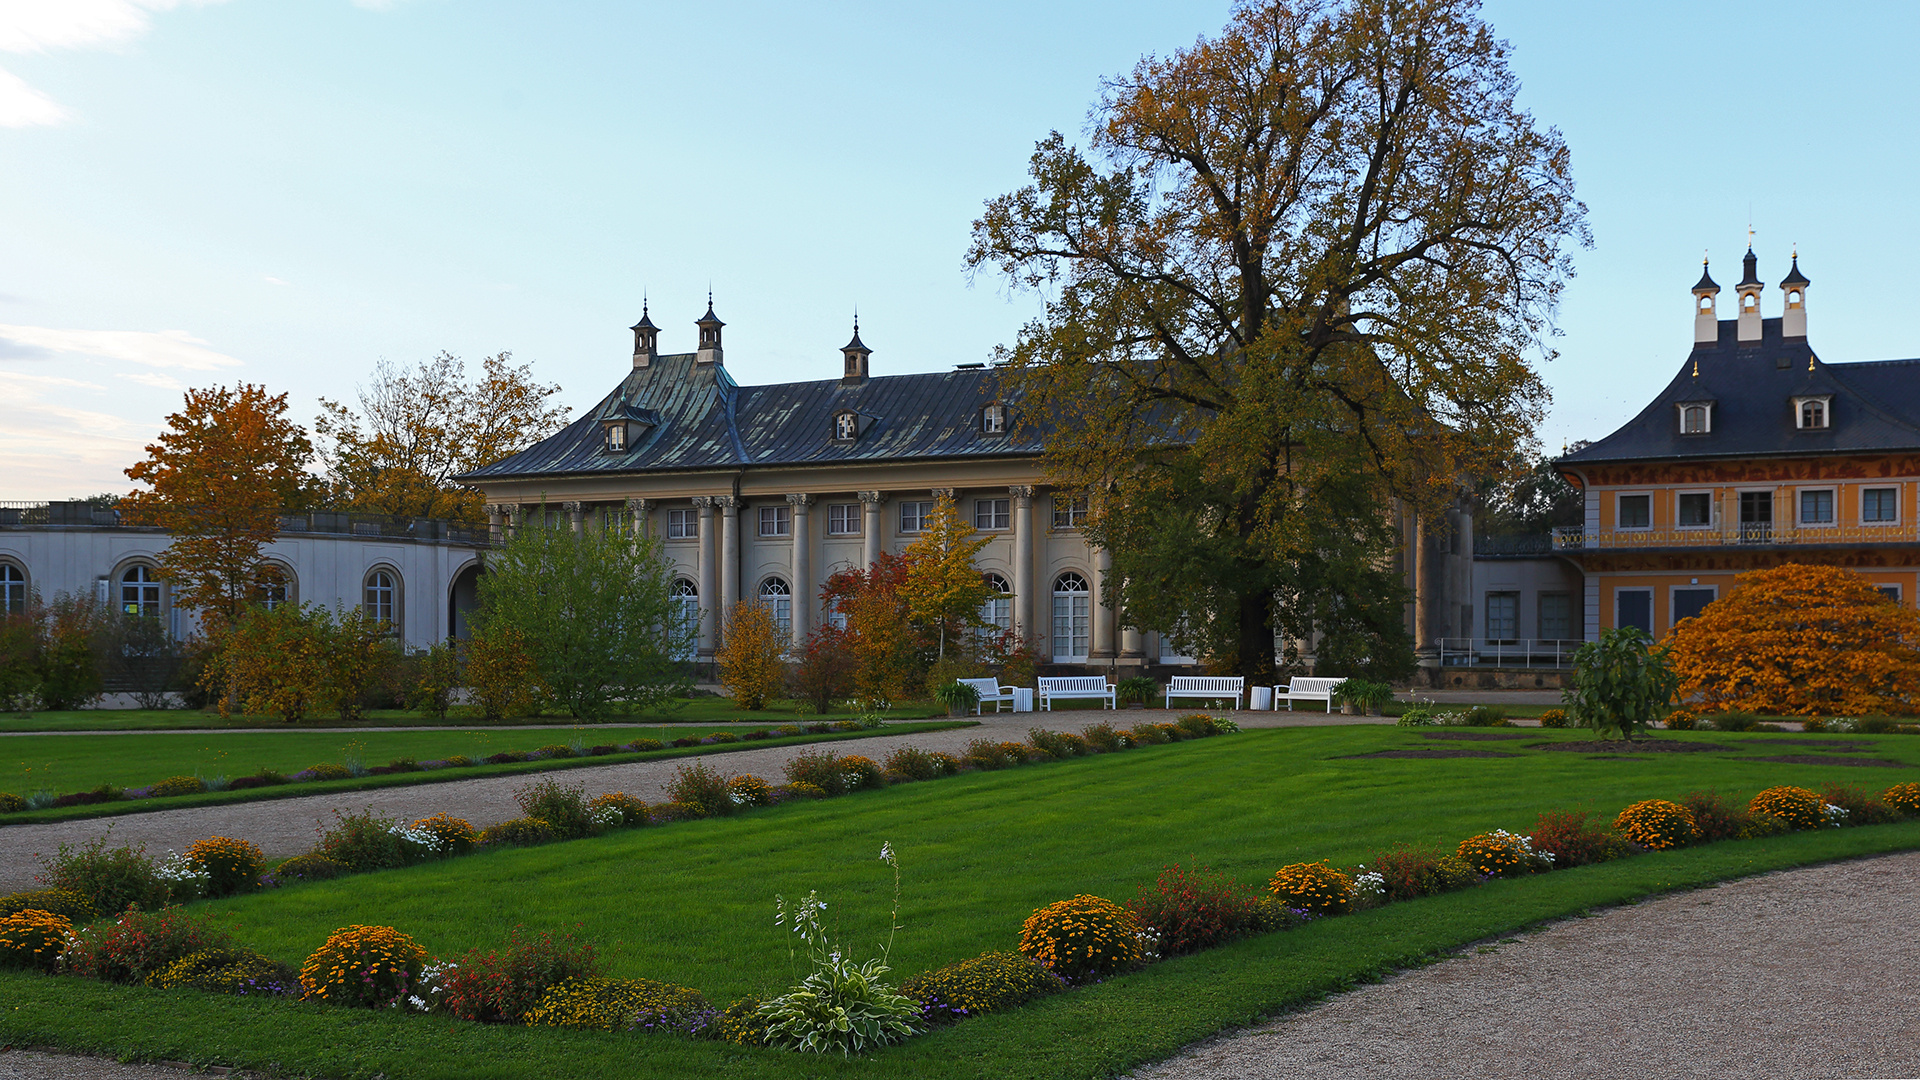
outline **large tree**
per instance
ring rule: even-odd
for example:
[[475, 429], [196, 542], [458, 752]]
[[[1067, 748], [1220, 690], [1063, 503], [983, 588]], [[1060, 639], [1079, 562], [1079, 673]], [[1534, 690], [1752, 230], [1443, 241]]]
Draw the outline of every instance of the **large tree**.
[[463, 360], [444, 352], [412, 369], [399, 369], [384, 361], [376, 365], [371, 383], [358, 389], [358, 410], [324, 398], [315, 431], [322, 438], [322, 455], [336, 502], [347, 509], [398, 516], [484, 521], [484, 498], [478, 490], [457, 485], [452, 478], [498, 461], [565, 427], [568, 410], [548, 401], [560, 388], [537, 383], [528, 365], [513, 365], [507, 352], [484, 358], [480, 378], [469, 382]]
[[1526, 357], [1540, 346], [1570, 264], [1567, 247], [1585, 241], [1584, 208], [1574, 199], [1565, 143], [1518, 108], [1505, 50], [1469, 0], [1301, 0], [1238, 6], [1223, 32], [1107, 82], [1091, 117], [1087, 152], [1055, 133], [1037, 145], [1029, 186], [991, 200], [975, 226], [967, 263], [1042, 294], [1046, 308], [1006, 351], [1025, 418], [1049, 426], [1049, 464], [1057, 482], [1096, 492], [1088, 535], [1114, 552], [1108, 590], [1135, 624], [1215, 647], [1246, 676], [1271, 678], [1274, 633], [1302, 608], [1276, 599], [1329, 587], [1304, 575], [1320, 566], [1351, 582], [1390, 557], [1388, 509], [1394, 499], [1419, 514], [1452, 499], [1463, 477], [1495, 470], [1524, 446], [1548, 396]]
[[149, 487], [126, 496], [118, 504], [131, 522], [160, 526], [171, 533], [171, 541], [160, 559], [160, 571], [171, 587], [175, 605], [200, 610], [205, 628], [216, 633], [233, 623], [256, 593], [262, 548], [277, 536], [282, 509], [302, 507], [310, 495], [312, 478], [305, 468], [313, 450], [305, 431], [286, 417], [286, 394], [269, 395], [263, 386], [241, 384], [186, 391], [183, 409], [167, 418], [168, 429], [147, 449], [148, 458], [125, 470], [128, 477]]

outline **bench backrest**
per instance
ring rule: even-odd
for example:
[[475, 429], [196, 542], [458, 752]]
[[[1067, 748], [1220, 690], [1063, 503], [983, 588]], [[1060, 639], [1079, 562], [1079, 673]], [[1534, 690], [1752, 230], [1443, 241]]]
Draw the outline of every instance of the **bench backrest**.
[[1039, 689], [1043, 691], [1054, 692], [1097, 691], [1104, 693], [1109, 687], [1105, 676], [1060, 676], [1038, 678]]
[[1000, 691], [997, 679], [993, 678], [970, 678], [956, 680], [959, 684], [971, 687], [983, 698], [989, 698], [998, 696]]
[[1176, 693], [1189, 691], [1202, 692], [1239, 693], [1244, 687], [1245, 677], [1204, 676], [1172, 676], [1170, 682], [1169, 690]]
[[1288, 694], [1329, 694], [1337, 687], [1346, 680], [1342, 678], [1314, 677], [1293, 677], [1287, 690]]

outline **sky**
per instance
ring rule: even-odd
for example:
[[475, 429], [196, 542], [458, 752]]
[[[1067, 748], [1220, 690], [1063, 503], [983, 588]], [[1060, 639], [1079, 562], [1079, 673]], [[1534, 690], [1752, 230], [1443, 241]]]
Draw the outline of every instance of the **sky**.
[[[963, 267], [970, 226], [987, 199], [1022, 185], [1033, 144], [1055, 129], [1080, 139], [1101, 80], [1220, 29], [1230, 8], [1219, 0], [940, 5], [441, 0], [0, 0], [0, 501], [68, 498], [132, 487], [123, 475], [191, 387], [251, 380], [288, 395], [293, 416], [310, 425], [321, 397], [350, 400], [381, 359], [407, 366], [445, 350], [469, 360], [509, 350], [578, 413], [598, 401], [630, 367], [631, 333], [645, 297], [666, 351], [690, 351], [709, 288], [725, 327], [726, 365], [742, 384], [834, 377], [856, 308], [877, 375], [983, 361], [1037, 311], [1038, 301]], [[1809, 288], [1810, 338], [1828, 362], [1920, 356], [1920, 326], [1910, 326], [1920, 115], [1920, 4], [1488, 1], [1483, 14], [1510, 46], [1525, 108], [1566, 137], [1595, 245], [1579, 252], [1542, 372], [1555, 398], [1538, 436], [1545, 449], [1607, 434], [1638, 411], [1679, 368], [1691, 343], [1690, 294], [1706, 252], [1723, 287], [1734, 283], [1751, 227], [1762, 278], [1777, 283], [1796, 244]]]

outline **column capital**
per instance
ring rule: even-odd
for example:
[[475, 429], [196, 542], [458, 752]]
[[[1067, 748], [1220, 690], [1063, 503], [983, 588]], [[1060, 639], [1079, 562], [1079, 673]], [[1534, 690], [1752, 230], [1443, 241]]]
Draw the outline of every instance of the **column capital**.
[[789, 493], [785, 495], [786, 501], [797, 510], [802, 510], [813, 503], [815, 498], [812, 494], [798, 493]]
[[1008, 488], [1010, 495], [1016, 498], [1031, 500], [1035, 493], [1035, 487], [1032, 485], [1013, 485]]
[[744, 505], [745, 501], [742, 497], [730, 495], [711, 496], [715, 506], [730, 511], [738, 510]]
[[583, 511], [584, 503], [576, 500], [562, 502], [561, 507], [565, 512], [571, 514], [579, 514]]
[[715, 496], [692, 496], [690, 502], [697, 507], [710, 510], [715, 506]]
[[651, 507], [653, 500], [645, 498], [630, 498], [626, 500], [626, 507], [632, 511], [644, 513]]
[[486, 504], [485, 511], [489, 517], [504, 516], [511, 512], [511, 507], [507, 504]]
[[950, 499], [954, 498], [955, 488], [947, 487], [949, 488], [934, 488], [930, 490], [936, 499]]
[[879, 504], [885, 501], [885, 495], [882, 491], [873, 490], [871, 491], [859, 491], [855, 493], [857, 497], [861, 502], [869, 504]]

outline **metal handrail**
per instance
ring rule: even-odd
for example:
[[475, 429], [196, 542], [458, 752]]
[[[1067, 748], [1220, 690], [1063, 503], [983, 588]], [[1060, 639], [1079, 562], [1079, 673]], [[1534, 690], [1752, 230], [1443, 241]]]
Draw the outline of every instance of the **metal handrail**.
[[1574, 654], [1585, 642], [1573, 639], [1528, 639], [1444, 638], [1438, 639], [1441, 666], [1553, 667], [1564, 668], [1571, 666]]

